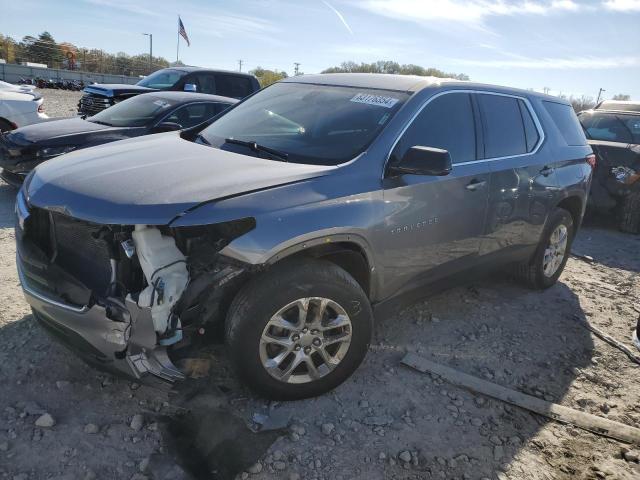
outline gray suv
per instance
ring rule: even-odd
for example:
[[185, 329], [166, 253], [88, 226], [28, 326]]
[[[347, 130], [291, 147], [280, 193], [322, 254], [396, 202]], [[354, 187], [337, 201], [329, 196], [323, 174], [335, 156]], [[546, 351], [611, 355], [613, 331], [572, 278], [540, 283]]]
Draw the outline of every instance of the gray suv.
[[583, 215], [595, 159], [569, 103], [560, 99], [520, 90], [424, 77], [359, 74], [297, 76], [275, 84], [240, 102], [203, 130], [152, 135], [70, 153], [40, 165], [27, 179], [17, 199], [17, 264], [24, 293], [39, 323], [92, 363], [137, 378], [183, 379], [170, 358], [206, 332], [224, 332], [230, 356], [242, 378], [256, 391], [271, 398], [290, 399], [315, 396], [336, 387], [353, 373], [367, 353], [373, 326], [373, 310], [458, 274], [509, 266], [534, 289], [553, 286], [562, 271]]

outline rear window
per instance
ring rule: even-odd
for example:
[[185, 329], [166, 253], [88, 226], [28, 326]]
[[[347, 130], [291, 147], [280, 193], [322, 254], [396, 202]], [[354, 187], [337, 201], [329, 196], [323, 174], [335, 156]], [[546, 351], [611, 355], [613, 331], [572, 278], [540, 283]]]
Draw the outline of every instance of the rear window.
[[586, 138], [579, 122], [571, 106], [565, 104], [547, 101], [543, 101], [544, 106], [564, 139], [569, 146], [581, 146], [587, 144]]
[[609, 113], [601, 113], [597, 112], [591, 113], [584, 113], [580, 115], [579, 119], [586, 133], [587, 137], [593, 140], [607, 141], [632, 144], [640, 144], [640, 115], [629, 115]]
[[253, 92], [252, 82], [249, 78], [232, 75], [216, 75], [216, 94], [219, 95], [234, 98], [241, 99], [247, 96]]
[[485, 158], [493, 158], [510, 156], [528, 153], [524, 125], [517, 98], [490, 94], [479, 94], [478, 98], [484, 122]]

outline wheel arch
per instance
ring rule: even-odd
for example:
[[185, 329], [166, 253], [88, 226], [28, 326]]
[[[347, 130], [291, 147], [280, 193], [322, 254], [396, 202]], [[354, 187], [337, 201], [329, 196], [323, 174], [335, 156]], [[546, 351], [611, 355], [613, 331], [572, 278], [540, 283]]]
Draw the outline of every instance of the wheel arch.
[[272, 256], [265, 264], [267, 267], [283, 261], [308, 258], [316, 258], [325, 260], [335, 264], [351, 275], [361, 287], [369, 299], [375, 298], [376, 288], [374, 278], [375, 269], [370, 248], [364, 239], [358, 235], [340, 234], [341, 235], [325, 236], [304, 241], [289, 247]]
[[584, 212], [585, 204], [585, 199], [578, 195], [569, 195], [561, 200], [556, 206], [557, 208], [561, 208], [567, 211], [571, 214], [574, 225], [574, 233], [580, 227], [582, 220]]

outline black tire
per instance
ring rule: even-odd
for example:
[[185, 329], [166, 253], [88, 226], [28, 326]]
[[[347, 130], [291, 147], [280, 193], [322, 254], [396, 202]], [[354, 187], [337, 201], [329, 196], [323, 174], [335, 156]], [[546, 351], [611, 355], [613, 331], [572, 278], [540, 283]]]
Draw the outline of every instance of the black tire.
[[[234, 299], [228, 311], [226, 323], [226, 339], [230, 357], [240, 377], [256, 392], [270, 399], [291, 400], [313, 397], [332, 390], [346, 380], [358, 367], [367, 353], [373, 329], [373, 316], [369, 300], [359, 284], [347, 272], [330, 262], [312, 259], [304, 259], [277, 264], [245, 285]], [[300, 298], [320, 297], [332, 300], [344, 309], [351, 322], [351, 342], [339, 363], [324, 376], [306, 383], [287, 383], [277, 379], [267, 372], [260, 358], [260, 341], [264, 330], [273, 315], [289, 304]]]
[[8, 131], [12, 130], [12, 126], [10, 123], [3, 119], [0, 119], [0, 133], [8, 132]]
[[618, 207], [618, 226], [620, 231], [628, 233], [640, 233], [640, 192], [631, 192], [620, 200], [620, 203]]
[[[516, 266], [516, 276], [532, 289], [545, 289], [550, 287], [556, 283], [563, 270], [570, 255], [571, 247], [575, 233], [573, 218], [569, 212], [561, 208], [555, 208], [551, 213], [546, 224], [538, 246], [534, 255], [529, 261]], [[545, 252], [550, 243], [551, 235], [560, 225], [564, 225], [567, 229], [567, 243], [562, 261], [553, 275], [547, 276], [544, 271], [544, 262]]]

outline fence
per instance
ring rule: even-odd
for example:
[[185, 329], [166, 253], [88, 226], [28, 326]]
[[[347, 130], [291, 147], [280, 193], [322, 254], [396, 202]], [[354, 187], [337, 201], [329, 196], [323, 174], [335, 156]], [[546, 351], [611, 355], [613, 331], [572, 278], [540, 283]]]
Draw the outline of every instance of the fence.
[[12, 83], [17, 83], [22, 78], [32, 78], [36, 77], [46, 79], [82, 80], [86, 85], [93, 82], [98, 83], [115, 83], [134, 84], [138, 82], [141, 78], [121, 75], [106, 74], [87, 72], [25, 66], [14, 64], [4, 64], [0, 63], [0, 80]]

